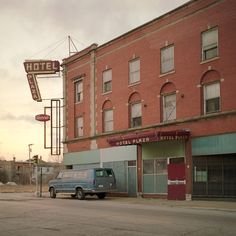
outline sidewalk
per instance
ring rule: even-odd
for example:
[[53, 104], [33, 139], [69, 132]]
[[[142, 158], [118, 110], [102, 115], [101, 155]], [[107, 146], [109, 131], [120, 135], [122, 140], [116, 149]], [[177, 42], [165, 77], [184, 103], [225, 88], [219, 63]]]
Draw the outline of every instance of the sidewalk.
[[143, 204], [154, 205], [170, 207], [191, 208], [219, 210], [236, 212], [236, 201], [227, 201], [207, 200], [209, 201], [204, 200], [200, 200], [182, 201], [178, 201], [162, 199], [139, 198], [118, 197], [117, 197], [112, 198], [116, 201], [118, 201], [131, 204]]
[[[205, 200], [179, 201], [160, 199], [143, 198], [125, 197], [108, 197], [103, 200], [102, 201], [107, 201], [112, 202], [112, 201], [127, 204], [137, 204], [155, 206], [160, 206], [174, 208], [188, 208], [214, 210], [225, 211], [236, 212], [236, 202], [234, 201], [215, 201], [211, 200], [207, 201]], [[42, 197], [37, 197], [35, 193], [36, 192], [31, 192], [25, 193], [27, 192], [23, 193], [0, 193], [0, 201], [17, 201], [38, 200], [42, 200], [49, 199], [49, 194], [48, 192], [44, 192], [42, 193]], [[58, 198], [64, 199], [63, 195], [58, 196]], [[67, 196], [65, 196], [69, 201], [70, 199], [67, 194]], [[101, 200], [96, 199], [96, 197], [91, 197], [99, 201], [101, 201]], [[90, 197], [88, 195], [87, 199], [88, 201]]]

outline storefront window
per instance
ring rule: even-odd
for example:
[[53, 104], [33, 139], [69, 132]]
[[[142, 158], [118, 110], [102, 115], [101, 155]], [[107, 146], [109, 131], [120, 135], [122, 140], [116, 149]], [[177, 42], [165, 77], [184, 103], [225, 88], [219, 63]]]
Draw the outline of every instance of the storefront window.
[[235, 186], [236, 180], [236, 158], [235, 154], [225, 154], [223, 155], [217, 155], [201, 156], [193, 157], [193, 195], [197, 197], [198, 196], [203, 197], [201, 196], [216, 197], [236, 197], [236, 190]]
[[197, 167], [194, 167], [194, 181], [197, 182], [207, 182], [207, 171], [205, 170], [197, 169]]
[[146, 174], [154, 174], [154, 165], [153, 160], [145, 160], [143, 163], [143, 173]]
[[165, 194], [167, 193], [167, 158], [162, 158], [164, 159], [158, 159], [144, 160], [143, 163], [143, 189], [144, 193], [148, 193]]
[[156, 174], [167, 174], [167, 163], [166, 159], [157, 159], [155, 165], [156, 163]]

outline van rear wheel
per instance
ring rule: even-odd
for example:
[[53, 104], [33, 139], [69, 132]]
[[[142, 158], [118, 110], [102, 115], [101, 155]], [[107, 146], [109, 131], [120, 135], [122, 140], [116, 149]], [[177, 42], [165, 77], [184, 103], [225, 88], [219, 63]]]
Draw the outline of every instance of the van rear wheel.
[[104, 199], [106, 197], [106, 193], [98, 193], [97, 195], [99, 199]]
[[82, 200], [86, 199], [85, 198], [85, 195], [83, 189], [82, 188], [78, 188], [76, 191], [76, 195], [77, 199]]
[[54, 188], [52, 186], [49, 191], [50, 195], [50, 198], [56, 198], [56, 193]]

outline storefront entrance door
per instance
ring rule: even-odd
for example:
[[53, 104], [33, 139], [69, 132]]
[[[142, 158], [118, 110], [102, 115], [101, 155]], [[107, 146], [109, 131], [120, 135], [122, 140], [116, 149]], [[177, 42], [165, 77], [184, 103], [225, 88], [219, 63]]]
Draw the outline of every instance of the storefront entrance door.
[[131, 197], [136, 197], [137, 195], [137, 187], [136, 172], [137, 172], [136, 165], [136, 161], [129, 161], [128, 164], [128, 196]]
[[170, 157], [168, 167], [168, 200], [184, 200], [186, 199], [185, 192], [186, 186], [185, 167], [184, 158], [175, 158], [171, 159]]

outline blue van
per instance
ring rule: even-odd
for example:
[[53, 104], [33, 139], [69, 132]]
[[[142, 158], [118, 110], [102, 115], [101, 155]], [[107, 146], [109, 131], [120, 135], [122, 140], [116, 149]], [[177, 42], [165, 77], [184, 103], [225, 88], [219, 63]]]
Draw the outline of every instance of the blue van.
[[49, 192], [51, 198], [56, 198], [57, 193], [69, 194], [73, 197], [75, 197], [80, 200], [84, 200], [86, 195], [97, 195], [99, 199], [103, 199], [106, 197], [107, 193], [112, 192], [116, 190], [116, 181], [114, 173], [112, 169], [108, 168], [91, 168], [93, 169], [79, 170], [65, 170], [61, 171], [56, 179], [49, 181]]

